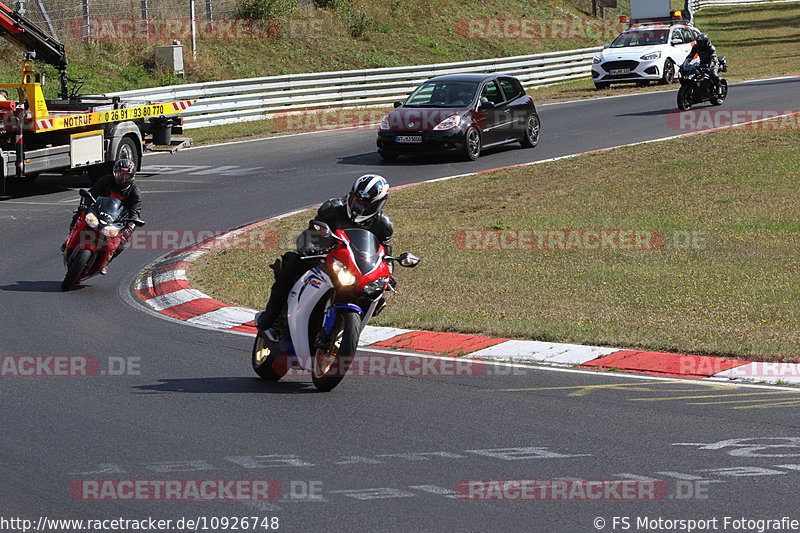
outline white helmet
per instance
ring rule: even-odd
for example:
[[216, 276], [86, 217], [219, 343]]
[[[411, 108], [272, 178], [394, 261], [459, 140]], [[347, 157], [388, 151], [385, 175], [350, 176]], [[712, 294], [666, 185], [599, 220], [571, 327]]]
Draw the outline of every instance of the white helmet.
[[382, 208], [388, 198], [389, 184], [385, 178], [376, 174], [366, 174], [357, 178], [348, 194], [346, 206], [348, 216], [350, 220], [356, 223], [361, 224], [367, 221], [376, 215]]

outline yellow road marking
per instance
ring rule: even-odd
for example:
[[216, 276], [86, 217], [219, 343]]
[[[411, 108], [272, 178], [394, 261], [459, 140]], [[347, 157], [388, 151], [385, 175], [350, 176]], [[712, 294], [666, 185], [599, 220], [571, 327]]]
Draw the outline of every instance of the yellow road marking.
[[[771, 399], [751, 399], [737, 400], [711, 401], [703, 402], [687, 402], [687, 405], [699, 405], [722, 404], [756, 402], [760, 402], [765, 403], [771, 401]], [[790, 402], [800, 402], [800, 398], [793, 400], [784, 399], [780, 399], [777, 401]], [[785, 393], [788, 394], [797, 394], [795, 393]]]
[[768, 404], [742, 406], [733, 407], [733, 409], [747, 409], [762, 408], [784, 407], [800, 405], [800, 400], [790, 400], [792, 401], [779, 402]]
[[[574, 390], [567, 396], [584, 396], [597, 390], [606, 389], [645, 392], [689, 392], [693, 390], [726, 389], [727, 387], [723, 385], [709, 384], [686, 384], [687, 388], [664, 389], [660, 387], [657, 389], [648, 388], [653, 385], [662, 385], [658, 382], [643, 384], [633, 384], [626, 382], [627, 383], [607, 384], [599, 385], [577, 386], [544, 387], [536, 388], [496, 389], [489, 389], [494, 392], [514, 392], [537, 391], [562, 390]], [[675, 383], [667, 382], [663, 382], [664, 384], [675, 385]], [[693, 387], [706, 387], [696, 389]]]
[[744, 393], [715, 394], [705, 395], [683, 396], [652, 398], [631, 398], [630, 401], [657, 401], [680, 400], [691, 399], [714, 398], [733, 396], [745, 396], [764, 395], [787, 394], [798, 394], [791, 392], [784, 393], [773, 391], [768, 391], [764, 392]]

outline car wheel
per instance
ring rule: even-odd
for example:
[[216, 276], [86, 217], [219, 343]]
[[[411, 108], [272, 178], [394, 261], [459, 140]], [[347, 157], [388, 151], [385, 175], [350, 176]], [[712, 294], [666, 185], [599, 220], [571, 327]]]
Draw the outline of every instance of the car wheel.
[[675, 66], [671, 59], [667, 58], [665, 61], [664, 65], [662, 78], [658, 82], [663, 85], [672, 84], [675, 80]]
[[463, 153], [465, 160], [475, 161], [480, 155], [482, 146], [481, 145], [481, 138], [480, 133], [475, 127], [471, 127], [466, 131], [465, 138], [465, 143]]
[[527, 118], [526, 125], [520, 144], [527, 148], [536, 146], [539, 140], [540, 126], [540, 120], [538, 114], [534, 113]]
[[387, 161], [393, 161], [397, 159], [399, 155], [399, 154], [382, 151], [378, 152], [382, 159], [386, 160]]
[[598, 90], [602, 90], [608, 88], [610, 85], [610, 83], [606, 82], [595, 82], [594, 84], [596, 89]]

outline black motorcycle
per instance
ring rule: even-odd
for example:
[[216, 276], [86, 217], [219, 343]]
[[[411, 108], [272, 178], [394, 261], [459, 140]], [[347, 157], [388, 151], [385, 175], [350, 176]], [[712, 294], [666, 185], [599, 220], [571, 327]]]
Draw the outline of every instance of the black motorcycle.
[[[677, 103], [680, 110], [685, 111], [690, 109], [693, 105], [707, 101], [716, 106], [722, 105], [726, 97], [728, 89], [726, 80], [718, 75], [719, 84], [717, 85], [712, 82], [710, 75], [711, 71], [708, 67], [702, 67], [696, 62], [685, 62], [680, 69], [680, 88], [677, 95]], [[719, 60], [719, 67], [718, 72], [727, 72], [727, 67], [724, 55]]]

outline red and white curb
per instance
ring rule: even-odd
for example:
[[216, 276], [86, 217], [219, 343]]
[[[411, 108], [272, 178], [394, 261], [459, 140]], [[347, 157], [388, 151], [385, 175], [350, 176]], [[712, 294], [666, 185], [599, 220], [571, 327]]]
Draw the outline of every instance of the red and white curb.
[[[583, 368], [641, 373], [668, 377], [707, 378], [800, 385], [800, 364], [784, 363], [751, 362], [715, 357], [632, 350], [604, 347], [522, 340], [502, 339], [462, 334], [433, 332], [384, 327], [366, 326], [359, 343], [366, 346], [512, 362], [576, 366]], [[253, 321], [256, 310], [228, 305], [205, 294], [191, 286], [186, 277], [186, 269], [191, 263], [237, 234], [274, 220], [274, 218], [243, 227], [189, 248], [170, 253], [147, 267], [140, 275], [135, 286], [135, 293], [151, 310], [195, 326], [244, 333], [256, 333]]]

